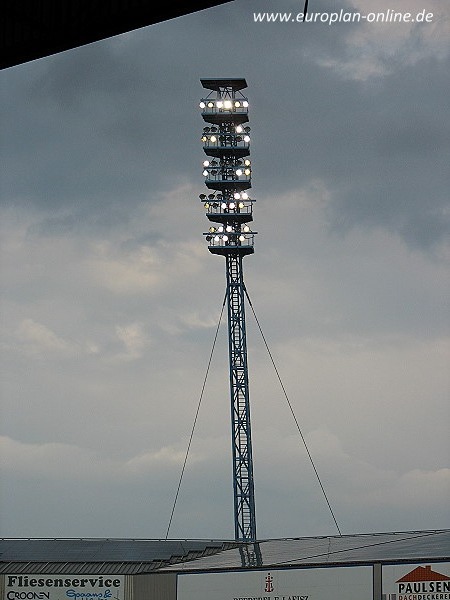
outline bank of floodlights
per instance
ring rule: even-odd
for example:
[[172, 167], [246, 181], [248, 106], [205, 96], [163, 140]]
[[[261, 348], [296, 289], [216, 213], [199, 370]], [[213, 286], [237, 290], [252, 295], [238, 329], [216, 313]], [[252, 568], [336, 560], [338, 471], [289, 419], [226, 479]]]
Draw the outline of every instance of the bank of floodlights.
[[225, 79], [223, 80], [201, 80], [203, 87], [211, 92], [199, 104], [203, 119], [208, 125], [203, 128], [201, 139], [207, 159], [203, 161], [203, 175], [206, 186], [213, 194], [200, 194], [200, 200], [203, 202], [207, 218], [219, 226], [210, 228], [205, 235], [211, 253], [222, 254], [237, 252], [244, 254], [253, 253], [254, 234], [248, 225], [253, 219], [252, 209], [253, 201], [246, 192], [251, 186], [252, 168], [250, 158], [250, 128], [247, 124], [249, 101], [240, 91], [246, 87], [245, 79]]

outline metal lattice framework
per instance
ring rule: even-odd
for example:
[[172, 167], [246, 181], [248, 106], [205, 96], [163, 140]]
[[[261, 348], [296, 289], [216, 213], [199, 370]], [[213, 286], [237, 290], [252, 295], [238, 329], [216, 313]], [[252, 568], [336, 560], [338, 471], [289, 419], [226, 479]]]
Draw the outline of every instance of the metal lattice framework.
[[248, 123], [248, 100], [240, 91], [247, 87], [245, 79], [202, 79], [201, 84], [210, 92], [200, 103], [203, 119], [209, 125], [204, 127], [202, 136], [203, 148], [208, 159], [203, 162], [206, 187], [213, 193], [199, 195], [206, 209], [206, 216], [212, 224], [206, 236], [210, 253], [223, 255], [226, 261], [229, 357], [232, 433], [234, 507], [235, 540], [249, 542], [256, 541], [256, 525], [254, 491], [246, 333], [245, 316], [245, 290], [243, 274], [243, 257], [254, 252], [254, 234], [248, 225], [253, 219], [253, 200], [249, 198], [247, 191], [251, 186], [250, 139]]

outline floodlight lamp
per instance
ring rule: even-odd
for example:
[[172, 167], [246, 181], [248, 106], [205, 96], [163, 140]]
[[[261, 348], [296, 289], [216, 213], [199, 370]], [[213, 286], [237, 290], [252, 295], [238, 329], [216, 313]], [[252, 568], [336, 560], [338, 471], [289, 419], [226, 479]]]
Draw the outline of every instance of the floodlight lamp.
[[234, 202], [231, 202], [229, 206], [231, 208], [229, 209], [234, 209], [236, 205], [235, 204]]
[[242, 133], [243, 129], [244, 128], [240, 125], [237, 125], [235, 129], [236, 133]]
[[246, 159], [244, 162], [245, 166], [250, 166], [251, 162], [249, 159]]
[[216, 242], [220, 241], [220, 237], [218, 235], [214, 237], [214, 241], [216, 241]]
[[249, 226], [248, 225], [244, 225], [243, 230], [245, 232], [249, 232], [250, 230]]
[[202, 109], [204, 109], [206, 106], [204, 102], [202, 102], [204, 101], [200, 102], [199, 107]]
[[216, 135], [215, 137], [214, 135], [210, 137], [210, 141], [213, 143], [215, 143], [217, 140]]
[[208, 175], [208, 171], [206, 170], [203, 171], [203, 176], [207, 177], [206, 176]]
[[232, 102], [229, 100], [225, 100], [224, 104], [224, 108], [228, 110], [230, 110], [232, 107]]
[[239, 237], [239, 241], [243, 242], [244, 240], [245, 242], [245, 237], [244, 235], [240, 235]]
[[212, 108], [214, 107], [214, 103], [212, 102], [208, 102], [207, 106], [208, 108]]
[[240, 202], [238, 206], [239, 206], [240, 209], [244, 208], [244, 206], [245, 206], [243, 202]]
[[214, 233], [216, 230], [216, 228], [211, 226], [209, 229], [210, 234], [211, 233]]
[[246, 192], [242, 192], [241, 197], [243, 198], [241, 199], [247, 200], [249, 197], [247, 193]]
[[203, 164], [204, 167], [208, 167], [210, 164], [211, 163], [207, 160], [206, 159], [203, 163]]
[[222, 241], [226, 241], [224, 242], [228, 241], [228, 236], [224, 235], [222, 239], [224, 240]]
[[235, 193], [234, 194], [234, 199], [238, 200], [240, 198], [240, 194], [241, 193], [237, 192]]
[[226, 209], [227, 208], [227, 204], [226, 203], [222, 203], [221, 206], [222, 209]]
[[240, 169], [237, 169], [236, 172], [236, 174], [238, 177], [242, 175], [243, 173], [244, 172]]
[[209, 209], [210, 205], [207, 201], [205, 204], [204, 202], [204, 207], [205, 209]]
[[244, 142], [248, 143], [250, 142], [250, 138], [247, 134], [245, 137], [244, 135]]
[[251, 170], [249, 169], [245, 169], [244, 174], [245, 172], [245, 175], [249, 176], [251, 172]]
[[228, 232], [232, 232], [233, 230], [232, 226], [228, 225], [226, 228], [227, 233]]
[[223, 102], [219, 100], [219, 101], [216, 102], [217, 109], [218, 108], [222, 108], [223, 106]]
[[241, 106], [241, 103], [238, 101], [235, 102], [235, 107], [238, 108]]
[[208, 138], [204, 135], [205, 136], [202, 136], [201, 140], [202, 142], [206, 142]]
[[244, 100], [243, 103], [243, 107], [246, 108], [250, 105], [249, 104], [248, 101]]
[[219, 226], [217, 230], [218, 232], [222, 233], [224, 230], [223, 226]]

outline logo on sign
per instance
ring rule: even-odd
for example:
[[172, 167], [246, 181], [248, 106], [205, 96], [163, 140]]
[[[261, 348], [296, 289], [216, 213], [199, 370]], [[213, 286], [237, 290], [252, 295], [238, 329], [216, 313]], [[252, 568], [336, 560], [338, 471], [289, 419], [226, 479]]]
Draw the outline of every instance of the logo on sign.
[[274, 591], [273, 580], [273, 578], [270, 573], [268, 573], [265, 579], [265, 592], [270, 592]]

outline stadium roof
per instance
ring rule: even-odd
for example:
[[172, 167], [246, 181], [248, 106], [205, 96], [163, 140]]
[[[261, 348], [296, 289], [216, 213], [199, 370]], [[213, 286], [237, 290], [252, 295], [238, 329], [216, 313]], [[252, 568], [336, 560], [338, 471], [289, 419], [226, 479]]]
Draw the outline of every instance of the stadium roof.
[[125, 539], [5, 539], [0, 539], [0, 573], [21, 573], [74, 574], [78, 573], [107, 574], [136, 574], [154, 571], [171, 564], [206, 556], [234, 546], [237, 543], [211, 540], [159, 540]]
[[[343, 564], [400, 563], [450, 560], [450, 530], [392, 533], [383, 533], [283, 539], [262, 541], [257, 544], [261, 559], [260, 566], [264, 568], [335, 565], [339, 566]], [[212, 556], [169, 567], [163, 570], [179, 571], [238, 569], [243, 566], [243, 555], [247, 557], [252, 548], [248, 548], [248, 552], [243, 553], [237, 547], [219, 552]]]
[[[254, 544], [245, 545], [232, 541], [208, 540], [153, 540], [131, 539], [0, 539], [0, 573], [97, 574], [138, 574], [168, 570], [177, 572], [238, 569], [243, 567], [243, 556], [254, 550]], [[276, 539], [259, 541], [257, 545], [262, 561], [259, 566], [284, 568], [297, 566], [384, 563], [438, 561], [450, 560], [450, 530], [425, 531]]]
[[0, 68], [6, 68], [91, 43], [136, 29], [230, 2], [232, 0], [187, 0], [177, 3], [150, 2], [146, 0], [63, 0], [2, 0], [2, 18], [0, 22]]

